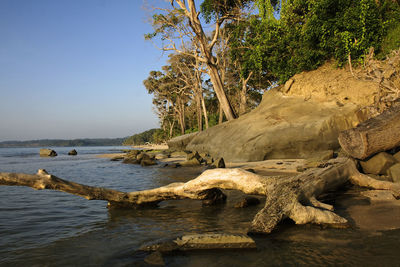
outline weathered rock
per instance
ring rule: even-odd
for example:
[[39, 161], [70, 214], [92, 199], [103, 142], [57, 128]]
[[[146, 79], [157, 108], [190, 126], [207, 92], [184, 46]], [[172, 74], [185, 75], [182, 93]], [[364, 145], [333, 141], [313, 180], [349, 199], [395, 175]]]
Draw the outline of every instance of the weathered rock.
[[140, 162], [141, 166], [150, 166], [157, 165], [157, 162], [153, 159], [142, 159]]
[[203, 194], [207, 194], [207, 199], [202, 200], [202, 205], [205, 206], [210, 206], [214, 205], [223, 204], [226, 202], [227, 197], [220, 189], [216, 188], [213, 188], [208, 190]]
[[393, 156], [399, 163], [400, 161], [400, 151], [398, 152], [393, 155]]
[[159, 160], [160, 159], [164, 159], [168, 158], [168, 155], [160, 153], [161, 154], [156, 154], [155, 157], [155, 159]]
[[127, 164], [140, 164], [140, 160], [139, 162], [136, 158], [124, 158], [122, 163]]
[[77, 151], [74, 149], [70, 151], [69, 150], [68, 155], [77, 155]]
[[56, 151], [49, 149], [40, 149], [40, 152], [39, 153], [41, 157], [53, 157], [57, 156], [57, 155]]
[[253, 239], [246, 235], [240, 234], [221, 234], [215, 233], [213, 234], [199, 234], [187, 235], [171, 240], [155, 244], [144, 246], [139, 250], [145, 251], [149, 251], [170, 252], [178, 250], [183, 251], [191, 250], [218, 249], [256, 249], [256, 244]]
[[141, 150], [130, 150], [126, 155], [126, 157], [132, 157], [136, 158], [137, 156], [138, 155], [144, 151]]
[[198, 133], [196, 132], [197, 133], [192, 133], [183, 135], [181, 136], [175, 137], [167, 141], [167, 142], [169, 149], [180, 150], [185, 150], [187, 145]]
[[389, 176], [392, 180], [392, 181], [396, 183], [400, 183], [400, 163], [397, 163], [395, 164], [389, 168], [387, 172]]
[[173, 152], [169, 155], [172, 157], [178, 157], [178, 158], [182, 157], [186, 157], [187, 155], [187, 153], [183, 151], [176, 151], [174, 152]]
[[186, 159], [189, 161], [195, 158], [196, 159], [200, 162], [201, 162], [202, 157], [200, 155], [196, 150], [196, 152], [192, 152], [186, 155]]
[[201, 162], [196, 158], [192, 158], [192, 159], [179, 163], [182, 165], [180, 166], [188, 167], [193, 166], [197, 166], [201, 165]]
[[260, 200], [258, 198], [254, 197], [245, 197], [245, 198], [240, 201], [241, 202], [236, 203], [234, 207], [237, 208], [245, 208], [250, 206], [254, 206], [260, 204]]
[[155, 158], [146, 153], [141, 153], [137, 155], [136, 159], [140, 162], [143, 160], [150, 160]]
[[364, 173], [373, 174], [386, 174], [388, 169], [397, 162], [395, 158], [391, 155], [385, 152], [381, 152], [366, 161], [360, 161], [360, 163], [364, 172]]
[[223, 158], [219, 158], [215, 160], [212, 164], [213, 167], [218, 168], [225, 168], [225, 163]]
[[197, 134], [186, 148], [191, 151], [208, 152], [213, 158], [221, 157], [230, 162], [262, 161], [268, 159], [311, 158], [323, 151], [339, 149], [338, 135], [340, 131], [354, 127], [369, 116], [359, 111], [359, 107], [351, 103], [347, 103], [341, 107], [337, 106], [335, 102], [325, 102], [305, 101], [304, 97], [294, 96], [286, 96], [276, 90], [271, 90], [264, 94], [263, 101], [256, 109], [238, 118], [210, 128]]

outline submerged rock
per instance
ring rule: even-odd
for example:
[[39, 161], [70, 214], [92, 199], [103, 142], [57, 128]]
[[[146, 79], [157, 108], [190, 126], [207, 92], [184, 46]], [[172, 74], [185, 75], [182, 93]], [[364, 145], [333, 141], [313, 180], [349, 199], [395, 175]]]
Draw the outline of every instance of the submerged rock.
[[40, 149], [39, 153], [41, 157], [53, 157], [57, 156], [57, 155], [56, 151], [49, 149]]
[[68, 155], [77, 155], [77, 151], [74, 149], [70, 151], [69, 150]]
[[224, 234], [214, 233], [212, 234], [201, 234], [185, 235], [181, 237], [163, 242], [142, 247], [141, 250], [146, 251], [171, 252], [176, 250], [183, 251], [191, 250], [218, 249], [256, 249], [256, 244], [254, 240], [248, 236], [243, 234]]
[[250, 206], [254, 206], [260, 204], [260, 200], [258, 198], [254, 197], [245, 197], [245, 198], [240, 201], [241, 202], [236, 203], [234, 207], [237, 208], [245, 208]]

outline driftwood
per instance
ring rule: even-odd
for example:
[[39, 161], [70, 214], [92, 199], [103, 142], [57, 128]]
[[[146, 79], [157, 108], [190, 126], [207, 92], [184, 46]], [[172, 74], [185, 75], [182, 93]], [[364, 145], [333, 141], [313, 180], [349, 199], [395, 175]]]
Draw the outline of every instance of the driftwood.
[[381, 114], [360, 124], [360, 125], [355, 128], [344, 131], [339, 134], [339, 142], [344, 151], [353, 157], [359, 159], [364, 159], [376, 153], [391, 149], [400, 145], [400, 105], [397, 105], [385, 111]]
[[390, 190], [396, 198], [400, 198], [400, 185], [373, 179], [358, 172], [354, 162], [350, 159], [339, 158], [328, 162], [325, 168], [312, 169], [293, 177], [280, 178], [274, 177], [267, 178], [241, 169], [214, 169], [203, 172], [199, 177], [185, 183], [173, 183], [163, 187], [147, 190], [127, 193], [109, 189], [89, 186], [67, 181], [49, 174], [43, 170], [39, 170], [38, 174], [33, 175], [13, 173], [0, 173], [0, 185], [16, 185], [27, 186], [37, 189], [49, 189], [63, 191], [90, 199], [105, 200], [109, 202], [109, 206], [115, 206], [133, 208], [150, 205], [154, 205], [164, 200], [183, 199], [217, 200], [224, 199], [222, 192], [217, 188], [239, 190], [245, 193], [266, 196], [266, 202], [264, 208], [259, 211], [253, 220], [250, 232], [263, 233], [270, 233], [280, 221], [286, 218], [290, 218], [298, 224], [314, 223], [341, 226], [346, 225], [347, 221], [333, 212], [333, 207], [318, 201], [317, 197], [323, 193], [334, 189], [344, 184], [349, 180], [356, 184], [370, 188]]

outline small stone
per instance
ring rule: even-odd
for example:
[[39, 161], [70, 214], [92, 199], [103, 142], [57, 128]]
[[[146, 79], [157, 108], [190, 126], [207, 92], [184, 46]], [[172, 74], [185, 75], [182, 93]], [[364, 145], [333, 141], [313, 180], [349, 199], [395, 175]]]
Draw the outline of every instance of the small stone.
[[254, 206], [260, 204], [260, 200], [258, 198], [254, 197], [246, 197], [239, 202], [234, 205], [235, 208], [245, 208], [250, 206]]
[[136, 158], [124, 158], [123, 162], [121, 163], [128, 164], [140, 164], [140, 160], [139, 162]]
[[69, 150], [68, 155], [77, 155], [77, 151], [74, 149], [70, 151]]
[[400, 183], [400, 163], [397, 163], [389, 168], [387, 172], [388, 172], [389, 177], [391, 178], [393, 182], [398, 183]]
[[40, 152], [39, 150], [40, 157], [53, 157], [57, 156], [57, 155], [56, 151], [49, 149], [40, 149]]
[[164, 159], [168, 158], [168, 155], [162, 154], [156, 154], [155, 157], [155, 159], [159, 160], [160, 159]]
[[364, 173], [379, 174], [386, 174], [388, 169], [397, 162], [395, 158], [391, 155], [385, 152], [381, 152], [366, 161], [360, 161], [360, 163], [364, 172]]

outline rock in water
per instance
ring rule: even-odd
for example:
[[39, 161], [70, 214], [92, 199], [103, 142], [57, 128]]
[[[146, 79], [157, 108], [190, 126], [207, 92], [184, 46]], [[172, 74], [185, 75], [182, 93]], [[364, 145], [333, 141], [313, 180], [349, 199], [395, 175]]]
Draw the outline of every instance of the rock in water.
[[364, 172], [364, 173], [371, 174], [377, 174], [375, 175], [382, 174], [386, 174], [388, 169], [392, 166], [397, 162], [395, 158], [391, 155], [385, 152], [381, 152], [366, 161], [360, 161], [360, 163]]
[[190, 250], [219, 249], [252, 249], [256, 248], [256, 244], [254, 240], [247, 235], [239, 234], [225, 234], [214, 233], [210, 234], [199, 234], [187, 235], [171, 240], [163, 242], [156, 244], [148, 245], [141, 248], [142, 251], [153, 251], [170, 252], [179, 250], [183, 251]]
[[69, 150], [68, 155], [77, 155], [77, 151], [74, 149], [70, 151]]
[[40, 153], [39, 151], [41, 157], [53, 157], [57, 156], [57, 155], [56, 151], [49, 149], [40, 149]]
[[243, 200], [235, 204], [234, 208], [245, 208], [250, 206], [254, 206], [260, 204], [260, 200], [258, 198], [254, 197], [245, 197]]

